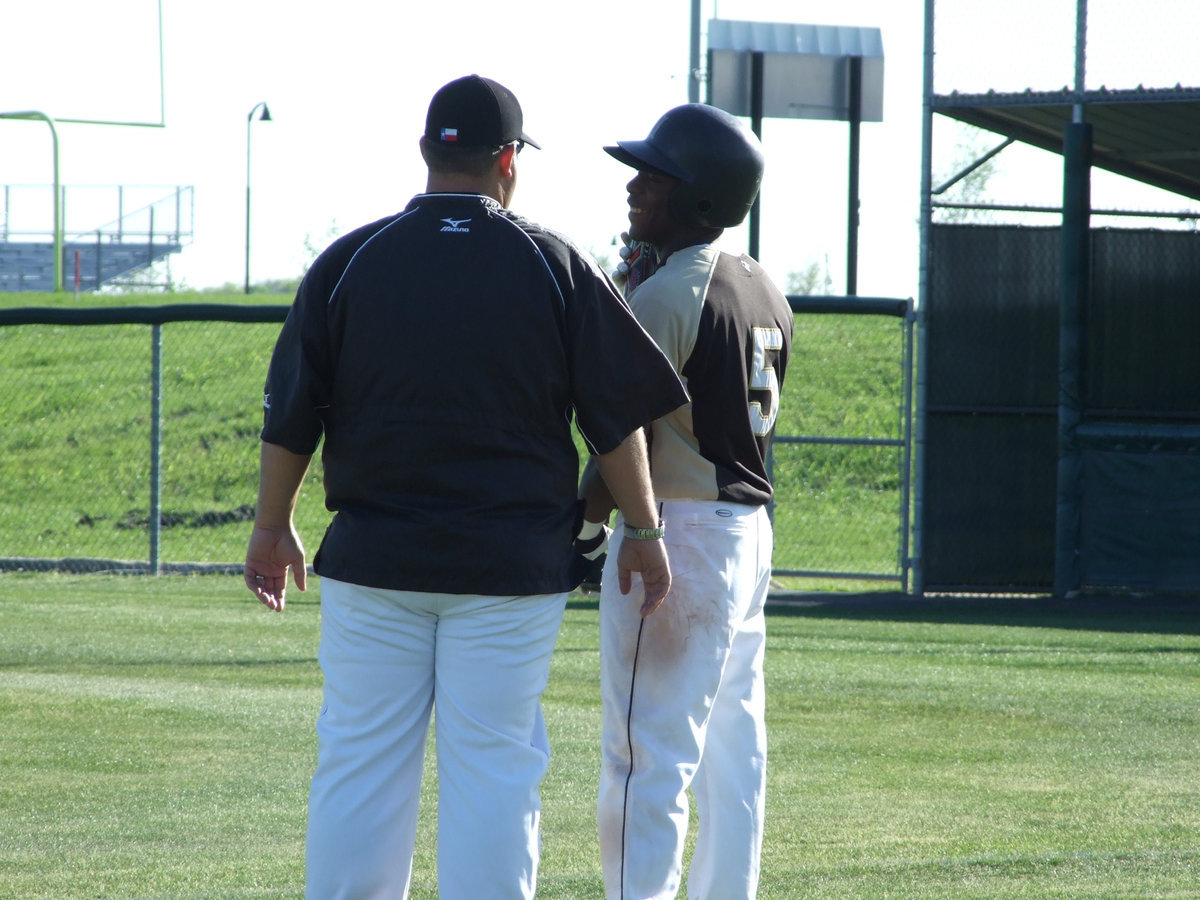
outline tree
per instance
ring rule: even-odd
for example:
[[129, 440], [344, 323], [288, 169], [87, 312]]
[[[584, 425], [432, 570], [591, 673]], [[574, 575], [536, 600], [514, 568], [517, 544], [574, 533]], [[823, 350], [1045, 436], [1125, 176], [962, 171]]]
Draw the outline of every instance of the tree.
[[827, 293], [830, 281], [826, 270], [824, 270], [820, 262], [814, 260], [802, 269], [789, 271], [785, 281], [785, 293], [789, 295], [810, 295]]
[[306, 273], [308, 269], [316, 259], [336, 238], [340, 236], [341, 232], [335, 218], [327, 229], [323, 239], [319, 242], [314, 240], [311, 232], [306, 232], [303, 244], [306, 258], [303, 268], [302, 275]]
[[[987, 201], [988, 182], [997, 171], [995, 154], [1007, 146], [1007, 142], [996, 147], [992, 145], [994, 136], [975, 128], [959, 127], [954, 146], [954, 153], [948, 171], [943, 170], [940, 175], [935, 174], [934, 180], [935, 200], [960, 204], [981, 204]], [[990, 217], [989, 211], [966, 208], [941, 208], [938, 212], [939, 221], [947, 222], [987, 221]]]

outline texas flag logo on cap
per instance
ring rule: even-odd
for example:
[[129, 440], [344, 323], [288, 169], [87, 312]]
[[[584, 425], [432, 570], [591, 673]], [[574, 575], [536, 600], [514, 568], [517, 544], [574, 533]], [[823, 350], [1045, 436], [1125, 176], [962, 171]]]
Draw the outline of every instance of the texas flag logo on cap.
[[441, 128], [441, 142], [458, 142], [458, 130], [455, 128]]

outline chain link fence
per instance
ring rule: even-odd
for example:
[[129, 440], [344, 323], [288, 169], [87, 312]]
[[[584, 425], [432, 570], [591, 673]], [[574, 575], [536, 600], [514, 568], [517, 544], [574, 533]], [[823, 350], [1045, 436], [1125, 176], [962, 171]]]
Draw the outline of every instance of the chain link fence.
[[[6, 424], [0, 464], [0, 555], [6, 568], [129, 571], [240, 569], [256, 498], [263, 384], [268, 360], [287, 307], [194, 306], [12, 311], [0, 312], [0, 351], [6, 387], [0, 410]], [[310, 541], [320, 537], [326, 520], [317, 460], [304, 487], [296, 520]]]
[[[0, 569], [128, 572], [239, 572], [256, 502], [262, 387], [272, 348], [288, 307], [199, 304], [177, 306], [0, 310], [0, 368], [7, 388], [0, 398], [0, 415], [6, 423], [0, 460]], [[791, 298], [799, 310], [794, 351], [783, 394], [775, 456], [776, 570], [785, 576], [906, 581], [909, 396], [911, 379], [911, 303], [885, 300], [886, 313], [863, 316], [868, 301], [842, 297], [856, 312], [835, 312], [826, 298]], [[301, 493], [295, 520], [312, 556], [328, 522], [318, 453]]]

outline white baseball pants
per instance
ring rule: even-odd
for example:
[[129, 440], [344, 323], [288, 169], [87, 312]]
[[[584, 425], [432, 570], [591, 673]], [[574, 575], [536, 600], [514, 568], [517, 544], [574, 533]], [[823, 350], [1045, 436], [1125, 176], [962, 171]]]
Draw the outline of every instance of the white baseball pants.
[[688, 896], [694, 900], [737, 900], [756, 896], [762, 843], [766, 770], [763, 663], [765, 643], [764, 606], [769, 584], [773, 535], [765, 508], [706, 501], [664, 501], [662, 514], [673, 581], [671, 591], [659, 609], [643, 621], [638, 613], [642, 598], [638, 577], [629, 596], [620, 595], [615, 564], [622, 528], [616, 528], [602, 581], [601, 619], [602, 761], [598, 806], [602, 866], [608, 900], [668, 900], [678, 894], [689, 818], [688, 788], [695, 798], [700, 823], [688, 880]]
[[402, 900], [408, 896], [427, 731], [434, 708], [438, 781], [438, 891], [443, 900], [533, 898], [539, 857], [540, 785], [549, 761], [549, 747], [540, 702], [565, 608], [566, 594], [513, 597], [414, 593], [361, 587], [325, 578], [321, 584], [321, 637], [319, 658], [324, 676], [324, 704], [317, 724], [319, 761], [310, 788], [306, 888], [307, 900]]

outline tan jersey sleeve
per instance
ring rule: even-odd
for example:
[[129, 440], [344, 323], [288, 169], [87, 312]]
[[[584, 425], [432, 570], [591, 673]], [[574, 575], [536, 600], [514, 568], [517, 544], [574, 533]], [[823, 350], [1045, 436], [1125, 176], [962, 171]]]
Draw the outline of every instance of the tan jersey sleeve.
[[[629, 299], [630, 306], [639, 322], [680, 373], [693, 352], [702, 311], [718, 255], [717, 250], [699, 246], [679, 251], [669, 257], [663, 266], [637, 288]], [[701, 455], [693, 427], [691, 402], [656, 421], [652, 425], [651, 471], [655, 495], [661, 499], [717, 499], [715, 466]]]

